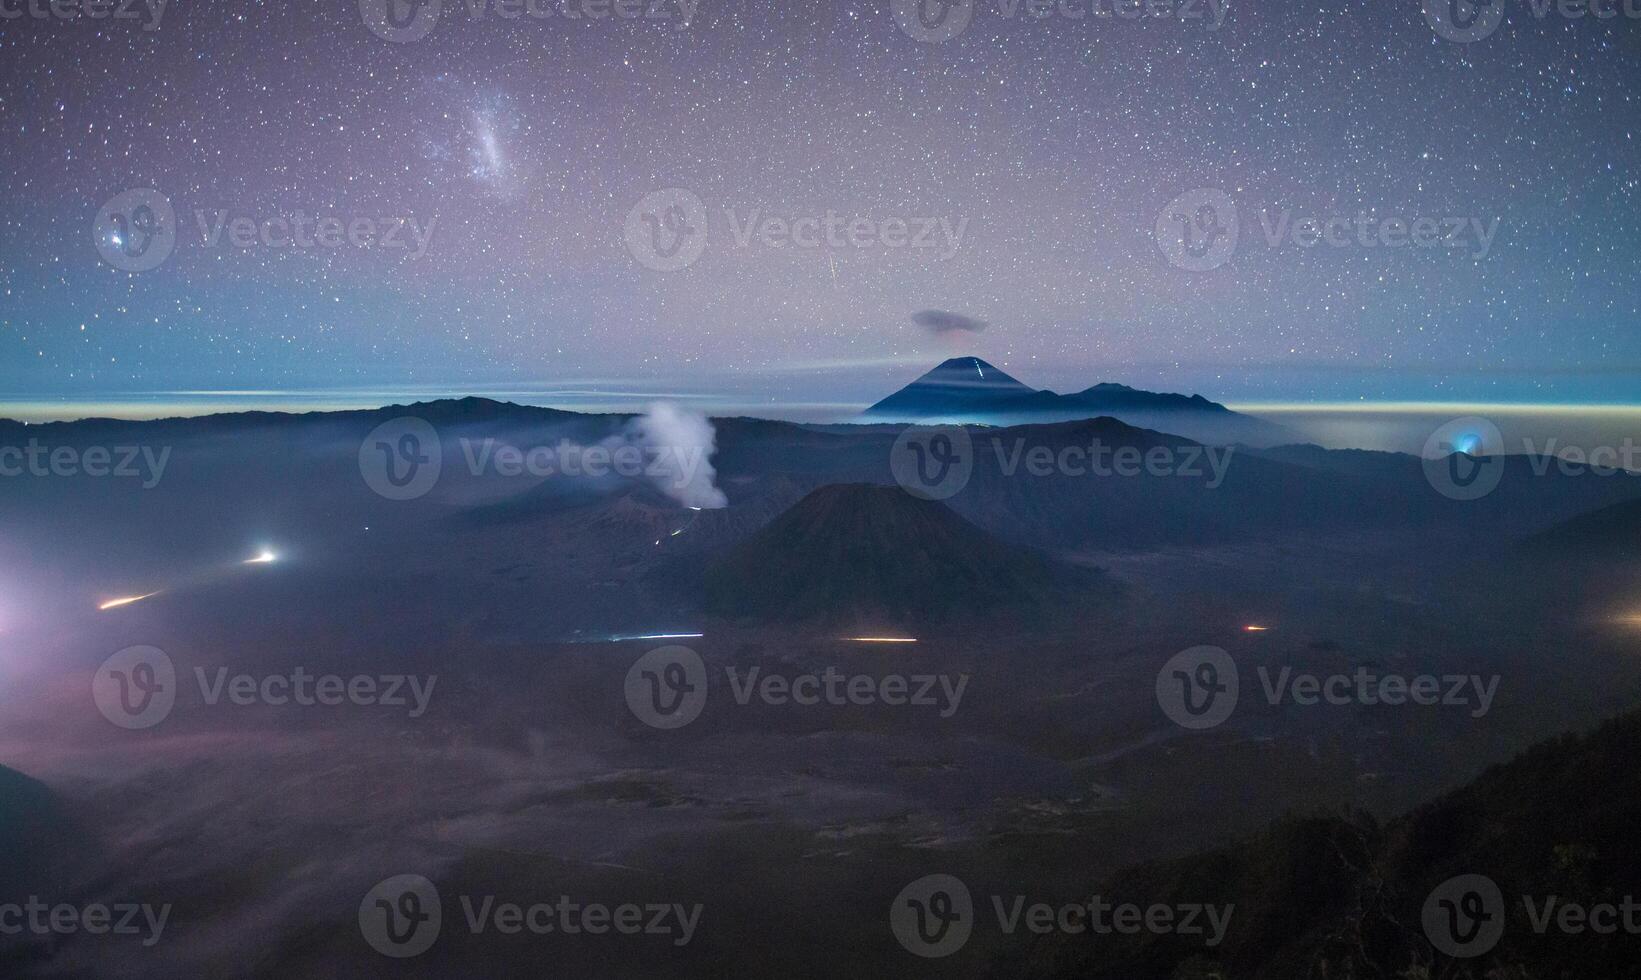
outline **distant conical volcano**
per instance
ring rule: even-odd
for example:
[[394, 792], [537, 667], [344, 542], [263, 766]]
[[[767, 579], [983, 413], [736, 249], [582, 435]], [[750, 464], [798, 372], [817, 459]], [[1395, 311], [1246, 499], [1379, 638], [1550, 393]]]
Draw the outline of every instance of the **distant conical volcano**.
[[1119, 384], [1102, 383], [1068, 395], [1031, 387], [976, 356], [948, 359], [910, 384], [868, 408], [862, 415], [865, 421], [928, 422], [957, 422], [996, 425], [1026, 424], [1109, 416], [1138, 427], [1176, 434], [1209, 444], [1243, 443], [1261, 447], [1300, 442], [1302, 437], [1282, 426], [1236, 412], [1198, 395], [1150, 392]]
[[962, 357], [946, 360], [904, 388], [867, 409], [867, 414], [911, 420], [988, 410], [1038, 392], [978, 357]]

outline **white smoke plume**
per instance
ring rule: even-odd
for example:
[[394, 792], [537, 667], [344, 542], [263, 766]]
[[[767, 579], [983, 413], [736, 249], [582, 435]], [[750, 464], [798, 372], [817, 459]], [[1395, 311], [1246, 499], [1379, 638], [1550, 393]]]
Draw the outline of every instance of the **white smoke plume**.
[[658, 402], [650, 405], [647, 413], [629, 422], [624, 433], [609, 441], [637, 445], [643, 449], [647, 463], [645, 475], [664, 493], [688, 507], [703, 509], [718, 509], [727, 506], [727, 497], [715, 486], [716, 472], [710, 460], [715, 451], [716, 429], [704, 415], [683, 409], [672, 403]]

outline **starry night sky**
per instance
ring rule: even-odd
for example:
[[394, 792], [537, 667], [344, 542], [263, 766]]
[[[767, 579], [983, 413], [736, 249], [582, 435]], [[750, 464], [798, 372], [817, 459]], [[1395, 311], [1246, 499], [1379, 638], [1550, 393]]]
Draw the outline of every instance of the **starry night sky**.
[[[1633, 402], [1641, 364], [1641, 19], [1534, 18], [1529, 0], [1504, 0], [1509, 19], [1491, 38], [1464, 45], [1438, 37], [1415, 0], [1248, 1], [1193, 19], [1010, 19], [985, 0], [959, 38], [927, 44], [900, 30], [888, 3], [703, 0], [687, 29], [674, 1], [665, 20], [475, 19], [454, 0], [425, 40], [393, 44], [371, 33], [351, 0], [173, 0], [156, 32], [131, 21], [0, 20], [0, 400], [166, 398], [177, 392], [290, 393], [383, 400], [393, 393], [536, 392], [540, 401], [671, 394], [798, 415], [876, 399], [946, 356], [976, 353], [1034, 385], [1070, 390], [1106, 380], [1252, 403], [1389, 401]], [[437, 222], [424, 256], [377, 248], [242, 248], [202, 243], [195, 211], [260, 219], [294, 214]], [[1260, 215], [1496, 219], [1491, 250], [1268, 245]], [[737, 244], [732, 226], [751, 214], [944, 219], [965, 229], [956, 253], [871, 244], [803, 248]], [[160, 268], [129, 274], [100, 259], [93, 226], [100, 208], [121, 191], [153, 187], [175, 205], [178, 244]], [[1157, 219], [1182, 193], [1220, 189], [1236, 202], [1241, 242], [1224, 266], [1199, 273], [1171, 266], [1155, 238]], [[707, 209], [706, 251], [686, 269], [663, 273], [638, 262], [623, 238], [630, 210], [660, 188], [687, 188]]]

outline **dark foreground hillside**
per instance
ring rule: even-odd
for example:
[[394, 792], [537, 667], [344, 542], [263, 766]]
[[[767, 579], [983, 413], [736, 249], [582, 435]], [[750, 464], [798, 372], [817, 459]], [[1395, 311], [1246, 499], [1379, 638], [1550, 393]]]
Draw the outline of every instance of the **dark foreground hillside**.
[[[1270, 978], [1471, 978], [1497, 980], [1544, 978], [1620, 978], [1641, 976], [1641, 911], [1632, 900], [1641, 890], [1641, 712], [1612, 721], [1590, 735], [1555, 739], [1487, 772], [1472, 784], [1384, 826], [1361, 816], [1293, 818], [1231, 848], [1134, 869], [1116, 876], [1102, 892], [1113, 902], [1235, 904], [1234, 918], [1222, 945], [1214, 950], [1173, 936], [1056, 936], [1023, 948], [999, 961], [994, 975], [1159, 980]], [[1441, 953], [1425, 925], [1427, 902], [1439, 887], [1460, 875], [1482, 875], [1498, 885], [1497, 903], [1485, 899], [1473, 907], [1503, 920], [1502, 936], [1487, 950], [1460, 959]]]

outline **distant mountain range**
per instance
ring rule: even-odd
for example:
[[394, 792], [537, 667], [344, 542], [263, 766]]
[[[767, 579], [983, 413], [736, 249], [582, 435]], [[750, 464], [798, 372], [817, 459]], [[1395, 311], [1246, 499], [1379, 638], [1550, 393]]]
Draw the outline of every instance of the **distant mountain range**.
[[1001, 425], [1063, 421], [1109, 416], [1139, 427], [1182, 435], [1207, 444], [1242, 444], [1264, 447], [1304, 441], [1288, 428], [1230, 410], [1201, 396], [1150, 392], [1115, 383], [1102, 383], [1070, 395], [1032, 388], [978, 357], [963, 357], [946, 360], [913, 382], [868, 408], [861, 417], [868, 421], [923, 422], [956, 422]]
[[[295, 415], [255, 413], [138, 422], [97, 420], [34, 426], [0, 421], [0, 445], [21, 445], [36, 437], [56, 446], [145, 444], [173, 449], [163, 495], [106, 481], [9, 481], [4, 488], [14, 509], [29, 501], [58, 514], [83, 509], [88, 519], [117, 507], [130, 533], [114, 546], [140, 554], [171, 546], [165, 522], [186, 520], [195, 531], [190, 546], [242, 550], [246, 513], [282, 514], [314, 505], [317, 524], [338, 535], [433, 515], [471, 529], [498, 528], [603, 541], [604, 558], [661, 559], [718, 555], [823, 485], [867, 483], [896, 486], [890, 462], [900, 425], [813, 426], [747, 418], [715, 418], [717, 482], [731, 506], [696, 514], [656, 494], [647, 481], [513, 480], [471, 474], [462, 443], [489, 440], [521, 447], [551, 446], [563, 439], [590, 446], [621, 430], [626, 416], [588, 415], [471, 398], [346, 412]], [[1216, 452], [1223, 475], [1178, 422], [1232, 411], [1212, 408], [1143, 426], [1111, 417], [1027, 423], [1009, 429], [971, 430], [977, 464], [965, 489], [945, 502], [950, 511], [996, 538], [1052, 554], [1231, 544], [1282, 534], [1435, 533], [1483, 546], [1506, 546], [1571, 519], [1641, 498], [1641, 480], [1537, 475], [1525, 456], [1510, 457], [1497, 491], [1478, 501], [1452, 502], [1431, 489], [1418, 457], [1401, 453], [1330, 450], [1304, 445]], [[421, 508], [386, 508], [360, 477], [358, 446], [374, 426], [406, 414], [429, 420], [444, 436], [445, 471]], [[1007, 469], [1018, 445], [1059, 454], [1095, 444], [1149, 453], [1164, 447], [1192, 477], [1103, 478]], [[1622, 531], [1624, 510], [1593, 518], [1588, 535], [1612, 537]], [[977, 384], [991, 370], [970, 360], [965, 369]], [[1188, 397], [1135, 393], [1141, 397], [1193, 401]], [[300, 460], [302, 480], [295, 480], [292, 460]], [[1595, 524], [1616, 521], [1613, 532]]]

